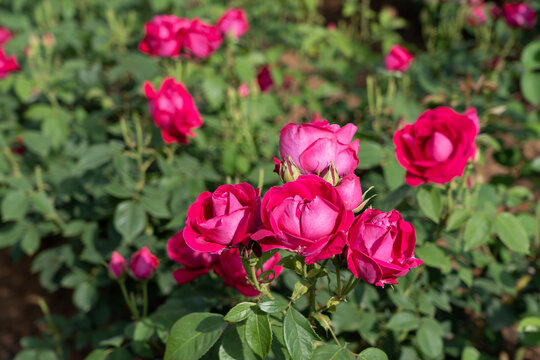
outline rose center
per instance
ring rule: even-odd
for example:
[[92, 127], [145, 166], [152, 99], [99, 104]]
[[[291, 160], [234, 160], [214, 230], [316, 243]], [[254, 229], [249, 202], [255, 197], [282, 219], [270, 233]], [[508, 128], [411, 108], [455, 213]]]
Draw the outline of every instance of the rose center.
[[436, 131], [428, 140], [425, 145], [424, 152], [427, 157], [433, 160], [440, 162], [444, 161], [448, 159], [452, 153], [454, 149], [452, 142], [443, 134]]

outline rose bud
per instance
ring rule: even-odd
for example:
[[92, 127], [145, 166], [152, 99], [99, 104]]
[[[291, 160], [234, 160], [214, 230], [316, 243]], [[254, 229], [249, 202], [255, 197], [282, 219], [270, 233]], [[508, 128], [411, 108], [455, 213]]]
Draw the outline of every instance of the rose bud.
[[385, 65], [388, 70], [391, 71], [405, 72], [410, 66], [414, 60], [414, 56], [405, 48], [394, 44], [385, 58]]
[[145, 23], [145, 34], [143, 39], [139, 45], [139, 50], [144, 53], [162, 57], [176, 57], [179, 53], [181, 44], [178, 35], [181, 29], [188, 28], [191, 24], [191, 20], [180, 18], [174, 15], [159, 15], [152, 18], [150, 22]]
[[183, 230], [176, 233], [167, 243], [167, 252], [169, 257], [174, 261], [184, 266], [182, 268], [174, 271], [173, 276], [178, 284], [182, 285], [208, 273], [210, 269], [210, 267], [218, 261], [218, 255], [214, 255], [209, 253], [195, 251], [188, 247], [183, 238]]
[[346, 233], [354, 217], [353, 212], [347, 209], [338, 192], [331, 184], [319, 177], [312, 175], [302, 175], [295, 181], [286, 183], [279, 187], [272, 187], [264, 196], [261, 208], [263, 227], [252, 236], [253, 240], [260, 242], [263, 251], [280, 248], [293, 252], [305, 257], [306, 264], [310, 264], [342, 253], [345, 242]]
[[469, 7], [468, 12], [466, 16], [466, 20], [469, 25], [474, 27], [479, 26], [485, 24], [487, 19], [486, 14], [485, 4], [483, 3], [479, 3], [473, 5]]
[[281, 157], [284, 162], [289, 161], [297, 167], [301, 174], [305, 174], [324, 175], [332, 164], [341, 178], [342, 177], [354, 171], [358, 165], [358, 160], [357, 153], [359, 149], [359, 140], [351, 141], [358, 127], [351, 124], [347, 124], [342, 128], [336, 124], [330, 124], [325, 120], [299, 125], [292, 123], [285, 126], [281, 131], [279, 144], [279, 148]]
[[341, 179], [340, 183], [335, 187], [344, 203], [347, 210], [353, 210], [360, 206], [362, 202], [362, 191], [359, 177], [352, 173]]
[[234, 38], [239, 39], [249, 28], [249, 26], [245, 12], [243, 9], [229, 9], [224, 13], [218, 21], [217, 26], [222, 34], [228, 34]]
[[470, 109], [462, 115], [447, 107], [439, 107], [422, 113], [414, 124], [409, 124], [395, 133], [393, 139], [396, 149], [396, 156], [399, 163], [407, 170], [405, 180], [411, 186], [417, 186], [423, 183], [432, 182], [442, 184], [447, 183], [457, 176], [461, 176], [469, 159], [473, 158], [476, 152], [475, 139], [478, 132], [478, 120]]
[[24, 144], [24, 138], [23, 140], [22, 136], [17, 136], [16, 140], [16, 145], [11, 148], [11, 152], [14, 154], [20, 155], [24, 155], [26, 151], [26, 147]]
[[491, 15], [493, 19], [497, 19], [501, 16], [502, 12], [502, 11], [500, 6], [496, 4], [492, 4], [491, 11]]
[[268, 65], [265, 65], [259, 72], [257, 75], [257, 81], [260, 89], [262, 93], [269, 91], [274, 84], [274, 82], [270, 72], [269, 67]]
[[200, 194], [194, 203], [188, 209], [186, 224], [183, 234], [186, 244], [192, 249], [197, 251], [217, 253], [229, 248], [248, 241], [250, 237], [258, 228], [260, 224], [260, 199], [259, 190], [246, 183], [231, 185], [221, 185], [212, 193], [207, 191]]
[[531, 29], [535, 26], [537, 14], [535, 10], [528, 5], [524, 3], [512, 3], [510, 4], [504, 4], [502, 9], [502, 13], [504, 17], [506, 23], [510, 26], [516, 28], [522, 28]]
[[179, 37], [181, 44], [181, 50], [183, 54], [189, 57], [203, 58], [207, 58], [221, 46], [222, 38], [219, 30], [217, 27], [208, 24], [196, 18], [191, 23], [189, 27], [183, 27], [179, 33]]
[[4, 78], [11, 72], [19, 70], [20, 68], [18, 64], [17, 59], [15, 55], [7, 56], [2, 48], [0, 48], [0, 79]]
[[11, 31], [10, 30], [6, 28], [0, 27], [0, 46], [5, 44], [11, 39], [13, 35]]
[[238, 90], [239, 95], [243, 98], [246, 98], [249, 94], [249, 88], [247, 84], [245, 83], [243, 83], [239, 85]]
[[[223, 252], [219, 257], [219, 262], [212, 268], [216, 273], [225, 280], [225, 285], [228, 286], [233, 287], [245, 296], [252, 297], [258, 296], [260, 293], [252, 285], [247, 282], [247, 274], [245, 270], [237, 248], [235, 248]], [[282, 271], [282, 266], [276, 266], [280, 259], [280, 254], [276, 253], [263, 264], [263, 271], [273, 270], [276, 278]], [[261, 274], [260, 269], [257, 274], [257, 279]]]
[[406, 275], [410, 268], [423, 264], [421, 260], [414, 258], [413, 252], [415, 247], [416, 239], [415, 230], [412, 224], [404, 220], [396, 209], [387, 213], [372, 209], [368, 209], [356, 218], [351, 227], [348, 234], [346, 255], [348, 268], [357, 278], [361, 278], [367, 282], [382, 287], [386, 284], [397, 284], [396, 278]]
[[108, 269], [109, 275], [115, 279], [117, 279], [124, 275], [125, 272], [127, 268], [126, 262], [124, 258], [116, 251], [113, 251], [110, 262], [109, 261]]
[[55, 43], [55, 39], [53, 35], [51, 33], [48, 33], [44, 34], [42, 39], [44, 47], [50, 48], [54, 47]]
[[157, 257], [151, 253], [147, 247], [143, 247], [138, 251], [131, 256], [130, 263], [129, 265], [134, 277], [137, 279], [142, 280], [148, 279], [150, 277], [154, 274], [159, 264], [159, 261]]
[[193, 137], [196, 135], [191, 131], [202, 126], [203, 121], [195, 104], [192, 97], [181, 82], [176, 82], [172, 77], [166, 77], [162, 83], [157, 93], [149, 82], [145, 82], [144, 87], [145, 94], [149, 101], [149, 107], [150, 113], [154, 120], [155, 125], [160, 128], [163, 139], [166, 143], [177, 143], [188, 144], [188, 137]]

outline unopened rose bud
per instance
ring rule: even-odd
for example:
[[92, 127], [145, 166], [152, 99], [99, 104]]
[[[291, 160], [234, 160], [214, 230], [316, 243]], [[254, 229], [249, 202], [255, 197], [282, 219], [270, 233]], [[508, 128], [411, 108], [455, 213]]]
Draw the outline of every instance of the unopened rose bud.
[[54, 36], [50, 33], [46, 33], [46, 35], [45, 33], [42, 39], [44, 47], [50, 48], [54, 47], [55, 44], [55, 40]]
[[144, 280], [152, 276], [155, 272], [159, 264], [158, 258], [150, 252], [150, 250], [146, 247], [140, 248], [140, 250], [133, 254], [130, 260], [130, 268], [135, 278], [140, 280]]
[[283, 162], [279, 162], [279, 160], [275, 159], [276, 163], [276, 167], [277, 171], [281, 178], [284, 183], [295, 181], [301, 174], [299, 169], [290, 158]]
[[112, 278], [117, 279], [124, 275], [125, 272], [127, 267], [125, 259], [116, 251], [113, 251], [108, 267], [109, 274]]
[[327, 170], [324, 171], [321, 175], [322, 178], [334, 186], [338, 184], [340, 180], [338, 171], [337, 171], [335, 167], [336, 166], [330, 165]]
[[249, 94], [249, 88], [247, 84], [246, 83], [242, 83], [238, 88], [238, 92], [239, 94], [242, 98], [246, 98]]

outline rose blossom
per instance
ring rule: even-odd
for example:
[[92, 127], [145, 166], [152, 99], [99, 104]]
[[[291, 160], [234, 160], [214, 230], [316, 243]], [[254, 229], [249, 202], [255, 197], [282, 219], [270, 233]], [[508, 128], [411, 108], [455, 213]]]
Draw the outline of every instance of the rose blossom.
[[183, 235], [183, 229], [174, 235], [167, 243], [167, 252], [169, 257], [176, 262], [184, 266], [182, 268], [174, 271], [173, 276], [178, 284], [182, 285], [208, 273], [211, 266], [218, 261], [218, 256], [208, 253], [195, 251], [186, 245]]
[[0, 46], [0, 79], [2, 79], [6, 77], [9, 73], [20, 69], [15, 55], [7, 56], [4, 51]]
[[188, 56], [193, 56], [197, 58], [206, 58], [208, 57], [219, 48], [222, 42], [222, 38], [219, 30], [217, 27], [208, 24], [196, 18], [190, 23], [189, 27], [184, 27], [180, 30], [179, 35], [180, 44], [182, 53]]
[[347, 210], [338, 192], [330, 183], [314, 175], [302, 175], [295, 181], [286, 183], [279, 187], [272, 187], [264, 196], [261, 208], [263, 227], [252, 236], [255, 241], [259, 240], [263, 251], [275, 248], [282, 248], [306, 257], [306, 265], [325, 259], [342, 252], [347, 231], [353, 219], [353, 211]]
[[351, 173], [341, 179], [341, 180], [336, 187], [336, 189], [344, 203], [347, 210], [353, 210], [360, 206], [362, 202], [362, 191], [359, 177], [354, 174], [355, 173]]
[[257, 75], [257, 81], [260, 89], [262, 93], [269, 91], [273, 85], [274, 84], [273, 79], [269, 70], [269, 66], [265, 65], [259, 72]]
[[140, 280], [144, 280], [152, 276], [156, 270], [159, 264], [159, 261], [157, 257], [151, 253], [147, 247], [143, 247], [138, 251], [131, 256], [130, 263], [130, 268], [135, 278]]
[[385, 58], [385, 65], [388, 70], [392, 71], [405, 72], [409, 68], [413, 61], [414, 57], [407, 49], [399, 45], [395, 45], [394, 44]]
[[243, 83], [239, 85], [238, 90], [239, 95], [243, 98], [246, 98], [249, 94], [249, 88], [247, 84], [245, 83]]
[[176, 57], [179, 53], [181, 44], [178, 35], [181, 29], [188, 28], [191, 24], [191, 20], [180, 18], [174, 15], [159, 15], [152, 18], [150, 22], [145, 23], [145, 35], [139, 46], [139, 50], [148, 54], [164, 57]]
[[466, 20], [469, 25], [474, 27], [479, 26], [485, 24], [487, 19], [486, 14], [486, 5], [483, 3], [476, 3], [478, 4], [474, 4], [469, 7], [468, 12], [466, 16]]
[[108, 269], [110, 276], [116, 279], [120, 278], [125, 272], [127, 268], [126, 262], [124, 258], [116, 251], [113, 251], [110, 262], [109, 261]]
[[416, 241], [415, 229], [411, 223], [404, 220], [396, 209], [387, 213], [372, 209], [368, 209], [359, 216], [353, 222], [348, 234], [346, 256], [349, 270], [357, 277], [377, 286], [383, 286], [387, 284], [397, 284], [396, 278], [406, 275], [410, 268], [423, 264], [421, 260], [414, 258], [413, 253]]
[[229, 34], [237, 39], [241, 37], [249, 28], [249, 26], [245, 12], [243, 9], [230, 9], [225, 12], [217, 22], [217, 26], [222, 34]]
[[504, 4], [502, 9], [502, 13], [507, 24], [512, 27], [517, 28], [523, 28], [532, 29], [536, 22], [537, 12], [528, 5], [524, 3], [513, 3], [511, 4]]
[[207, 191], [200, 194], [194, 203], [188, 209], [186, 224], [183, 234], [186, 244], [194, 250], [205, 252], [220, 252], [229, 247], [237, 245], [248, 240], [251, 234], [256, 231], [260, 224], [260, 199], [259, 190], [246, 183], [231, 185], [221, 185], [212, 193]]
[[0, 27], [0, 46], [6, 43], [11, 39], [13, 35], [11, 31], [10, 30], [6, 28]]
[[415, 186], [429, 182], [445, 184], [457, 176], [461, 176], [469, 159], [474, 157], [476, 151], [475, 138], [478, 132], [478, 118], [475, 110], [468, 109], [464, 114], [457, 114], [453, 109], [446, 107], [439, 107], [422, 113], [414, 124], [409, 124], [395, 133], [393, 139], [396, 149], [396, 156], [399, 163], [407, 169], [405, 181], [410, 185]]
[[[225, 280], [225, 285], [233, 287], [245, 296], [251, 297], [258, 296], [260, 293], [250, 284], [248, 284], [246, 278], [247, 274], [244, 268], [237, 247], [223, 252], [219, 257], [219, 262], [214, 267], [214, 271]], [[276, 266], [280, 259], [280, 254], [276, 253], [263, 264], [263, 271], [268, 271], [273, 269], [276, 277], [282, 272], [282, 266]], [[258, 279], [261, 274], [260, 270], [257, 274]]]
[[[358, 160], [357, 153], [359, 149], [359, 140], [351, 141], [357, 129], [357, 127], [350, 123], [342, 127], [336, 124], [330, 124], [325, 120], [298, 125], [291, 123], [285, 126], [281, 131], [279, 145], [280, 154], [283, 162], [277, 164], [282, 166], [286, 163], [293, 163], [286, 166], [295, 165], [301, 174], [308, 174], [321, 175], [332, 165], [340, 178], [354, 171], [358, 165]], [[317, 114], [312, 120], [321, 119]]]
[[170, 77], [166, 77], [162, 83], [160, 89], [156, 92], [153, 87], [149, 82], [145, 82], [144, 87], [145, 94], [149, 101], [150, 113], [154, 120], [156, 126], [161, 129], [163, 140], [167, 143], [179, 143], [188, 144], [188, 137], [194, 137], [192, 130], [200, 127], [204, 123], [191, 96], [182, 83], [176, 81]]

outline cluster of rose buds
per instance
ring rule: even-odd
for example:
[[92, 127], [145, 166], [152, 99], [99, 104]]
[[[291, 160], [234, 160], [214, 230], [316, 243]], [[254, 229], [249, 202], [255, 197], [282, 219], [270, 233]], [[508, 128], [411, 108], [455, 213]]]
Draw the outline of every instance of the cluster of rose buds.
[[20, 69], [15, 55], [8, 56], [5, 52], [4, 45], [11, 39], [13, 35], [10, 30], [6, 29], [7, 28], [0, 27], [0, 79], [5, 78], [9, 73]]
[[[130, 259], [129, 266], [133, 277], [138, 280], [145, 280], [151, 277], [155, 272], [159, 264], [159, 261], [157, 257], [151, 253], [147, 247], [142, 247], [141, 249], [133, 254]], [[127, 273], [127, 265], [125, 259], [116, 250], [112, 254], [108, 267], [109, 275], [115, 279], [121, 279]]]
[[224, 13], [215, 26], [196, 18], [191, 20], [184, 18], [180, 18], [174, 15], [159, 15], [152, 18], [151, 21], [145, 24], [145, 35], [139, 46], [140, 51], [151, 55], [163, 57], [176, 57], [180, 56], [200, 58], [207, 58], [221, 46], [224, 34], [234, 39], [238, 39], [248, 30], [249, 26], [245, 13], [242, 9], [230, 9]]

